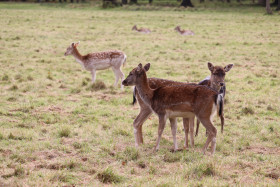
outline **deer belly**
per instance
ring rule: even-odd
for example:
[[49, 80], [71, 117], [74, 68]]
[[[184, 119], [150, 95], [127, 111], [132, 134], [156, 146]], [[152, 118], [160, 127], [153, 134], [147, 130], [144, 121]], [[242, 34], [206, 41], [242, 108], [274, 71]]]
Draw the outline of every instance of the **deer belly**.
[[187, 111], [180, 111], [166, 110], [166, 116], [169, 118], [178, 117], [191, 118], [195, 117], [195, 114], [193, 112]]
[[100, 61], [99, 63], [94, 64], [96, 70], [102, 70], [107, 69], [111, 67], [110, 61], [108, 60], [102, 60], [104, 61]]

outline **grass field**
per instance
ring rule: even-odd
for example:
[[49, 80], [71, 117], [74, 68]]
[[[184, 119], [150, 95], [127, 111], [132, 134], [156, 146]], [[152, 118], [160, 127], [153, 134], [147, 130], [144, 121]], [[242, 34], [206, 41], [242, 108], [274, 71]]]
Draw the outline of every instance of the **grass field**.
[[[0, 185], [23, 186], [53, 186], [74, 185], [95, 186], [115, 184], [121, 186], [216, 186], [237, 185], [280, 186], [280, 132], [279, 128], [280, 114], [280, 71], [279, 58], [280, 29], [279, 14], [265, 16], [263, 7], [245, 8], [247, 7], [221, 9], [217, 8], [200, 8], [175, 11], [166, 9], [155, 11], [131, 11], [121, 7], [114, 11], [88, 7], [56, 6], [33, 4], [20, 4], [0, 3], [0, 22], [1, 26], [0, 41], [0, 90]], [[198, 82], [210, 74], [206, 64], [209, 60], [215, 65], [235, 64], [233, 68], [226, 76], [227, 90], [225, 109], [225, 132], [221, 134], [219, 121], [216, 117], [214, 123], [218, 129], [216, 154], [212, 157], [202, 155], [201, 150], [206, 140], [205, 129], [201, 127], [193, 150], [170, 153], [173, 146], [170, 127], [168, 122], [163, 135], [160, 150], [154, 154], [153, 149], [157, 135], [158, 118], [154, 115], [144, 124], [144, 145], [137, 149], [134, 146], [133, 121], [138, 113], [138, 106], [132, 106], [132, 89], [128, 87], [124, 91], [113, 87], [114, 76], [111, 70], [97, 72], [97, 85], [91, 86], [91, 75], [70, 57], [63, 55], [69, 45], [80, 40], [79, 50], [83, 54], [111, 49], [118, 49], [124, 51], [128, 57], [127, 64], [123, 69], [125, 75], [140, 63], [151, 62], [151, 68], [147, 76], [187, 82]], [[180, 36], [173, 30], [176, 25], [195, 31], [195, 36]], [[149, 28], [153, 31], [149, 36], [130, 31], [133, 24]], [[178, 137], [179, 147], [183, 149], [183, 130], [182, 119], [178, 119]]]

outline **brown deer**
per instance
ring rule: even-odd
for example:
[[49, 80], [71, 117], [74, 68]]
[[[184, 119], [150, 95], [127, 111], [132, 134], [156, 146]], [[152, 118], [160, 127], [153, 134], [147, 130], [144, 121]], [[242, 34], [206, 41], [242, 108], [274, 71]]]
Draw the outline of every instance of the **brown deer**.
[[174, 30], [178, 32], [179, 34], [184, 35], [194, 35], [194, 32], [190, 30], [181, 30], [180, 26], [177, 26], [177, 28], [176, 26]]
[[[135, 85], [139, 95], [146, 105], [147, 105], [158, 115], [159, 119], [158, 136], [155, 148], [155, 150], [158, 150], [160, 141], [165, 125], [167, 118], [175, 119], [177, 117], [192, 118], [196, 115], [208, 131], [208, 137], [203, 149], [203, 153], [205, 154], [207, 148], [211, 141], [211, 154], [213, 155], [215, 151], [216, 145], [216, 135], [217, 131], [215, 127], [213, 126], [212, 121], [213, 116], [219, 111], [219, 116], [222, 112], [223, 106], [222, 97], [215, 90], [205, 86], [193, 84], [186, 84], [166, 86], [160, 87], [156, 89], [152, 89], [149, 87], [148, 80], [146, 74], [150, 67], [150, 64], [146, 64], [144, 69], [140, 63], [138, 67], [133, 69], [128, 76], [122, 83], [123, 85], [127, 86], [131, 86]], [[137, 132], [137, 127], [133, 130]]]
[[[77, 47], [79, 45], [79, 41], [78, 43], [72, 43], [67, 49], [64, 55], [66, 56], [71, 55], [73, 55], [77, 62], [81, 64], [82, 67], [91, 72], [92, 76], [92, 83], [94, 83], [96, 79], [96, 71], [98, 70], [102, 70], [107, 69], [111, 67], [115, 75], [115, 81], [114, 86], [118, 86], [117, 85], [120, 78], [122, 82], [124, 78], [124, 75], [122, 71], [121, 72], [121, 68], [122, 64], [124, 66], [126, 62], [126, 56], [123, 52], [119, 51], [108, 51], [102, 52], [90, 53], [86, 55], [81, 55], [78, 50]], [[121, 89], [123, 89], [123, 85], [121, 83]]]
[[[208, 63], [208, 68], [210, 71], [212, 76], [208, 77], [200, 82], [199, 81], [199, 85], [205, 85], [210, 87], [216, 90], [217, 92], [218, 90], [220, 95], [221, 94], [224, 100], [225, 95], [226, 91], [225, 78], [226, 72], [229, 72], [233, 66], [233, 64], [230, 64], [224, 67], [220, 66], [215, 66], [209, 62]], [[220, 117], [221, 119], [221, 133], [223, 133], [224, 121], [224, 114], [222, 113]], [[197, 119], [197, 124], [195, 137], [196, 136], [198, 135], [199, 125], [199, 119]]]
[[[211, 79], [209, 76], [198, 84], [210, 86], [211, 87], [220, 93], [224, 96], [225, 95], [225, 82], [224, 84], [225, 73], [229, 71], [233, 66], [233, 64], [230, 64], [224, 67], [218, 66], [214, 66], [212, 63], [208, 62], [208, 66], [209, 70], [215, 69], [215, 73], [211, 73]], [[134, 127], [138, 127], [137, 134], [135, 134], [135, 143], [137, 147], [138, 145], [143, 143], [143, 137], [142, 128], [143, 124], [148, 118], [152, 113], [152, 111], [149, 106], [146, 105], [139, 95], [136, 88], [134, 88], [133, 97], [133, 104], [134, 104], [138, 101], [140, 108], [140, 112], [134, 121], [133, 124]], [[184, 147], [188, 149], [188, 135], [190, 131], [190, 134], [191, 146], [194, 147], [194, 127], [193, 123], [194, 119], [183, 118], [183, 122], [185, 134], [185, 138]], [[170, 85], [174, 85], [187, 84], [185, 83], [172, 81], [170, 80], [154, 78], [148, 78], [149, 86], [153, 89], [155, 89], [164, 86]], [[223, 129], [223, 112], [221, 116], [220, 116], [222, 124], [221, 128]], [[199, 121], [199, 119], [197, 124], [198, 124], [196, 133], [198, 133]], [[176, 145], [174, 145], [174, 149], [176, 152]], [[220, 85], [221, 87], [220, 89], [219, 86], [215, 86], [215, 85]], [[223, 74], [219, 73], [217, 72], [224, 72]], [[221, 86], [223, 82], [224, 86]], [[175, 127], [172, 125], [171, 123], [171, 127]], [[174, 131], [173, 129], [172, 132]]]
[[[137, 100], [140, 107], [140, 112], [136, 118], [133, 123], [133, 126], [138, 129], [136, 134], [135, 132], [135, 145], [139, 147], [139, 144], [143, 144], [143, 137], [142, 128], [143, 124], [153, 112], [151, 108], [143, 101], [139, 95], [137, 90], [135, 86], [134, 88], [133, 99], [133, 104], [135, 104]], [[178, 85], [183, 84], [185, 83], [168, 80], [156, 78], [148, 78], [149, 85], [151, 89], [156, 89], [163, 86], [170, 85]], [[190, 135], [192, 148], [194, 145], [194, 136], [193, 138], [194, 121], [190, 121], [190, 128], [188, 119], [183, 119], [184, 123], [185, 138], [184, 147], [188, 149], [188, 136], [189, 128], [191, 132]], [[178, 150], [178, 148], [176, 138], [177, 125], [177, 121], [171, 118], [169, 118], [170, 121], [173, 138], [174, 147], [174, 151]]]
[[146, 28], [139, 28], [138, 30], [137, 25], [134, 25], [132, 28], [132, 30], [136, 30], [138, 32], [147, 34], [151, 33], [151, 30]]

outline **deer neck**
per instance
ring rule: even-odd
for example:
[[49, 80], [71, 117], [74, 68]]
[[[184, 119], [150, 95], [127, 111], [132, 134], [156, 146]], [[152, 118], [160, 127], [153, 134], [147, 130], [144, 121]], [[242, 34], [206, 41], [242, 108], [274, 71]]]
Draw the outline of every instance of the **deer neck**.
[[178, 27], [178, 32], [182, 34], [183, 32], [180, 27], [179, 29]]
[[144, 102], [150, 106], [152, 102], [151, 103], [153, 95], [153, 90], [149, 87], [148, 82], [148, 80], [146, 75], [144, 72], [144, 74], [140, 76], [138, 80], [136, 82], [136, 88], [138, 92], [139, 95]]
[[72, 55], [73, 55], [77, 62], [81, 64], [83, 66], [84, 66], [83, 57], [79, 52], [76, 47], [75, 49], [74, 47], [73, 51]]

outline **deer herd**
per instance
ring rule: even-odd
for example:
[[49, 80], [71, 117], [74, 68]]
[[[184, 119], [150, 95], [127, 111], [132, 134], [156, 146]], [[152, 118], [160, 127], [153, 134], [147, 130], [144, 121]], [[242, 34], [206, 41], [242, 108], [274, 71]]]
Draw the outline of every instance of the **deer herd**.
[[[124, 79], [124, 74], [121, 70], [121, 66], [125, 66], [127, 56], [121, 51], [111, 51], [91, 53], [86, 55], [81, 55], [77, 48], [80, 42], [69, 45], [64, 56], [73, 55], [76, 61], [82, 65], [82, 67], [91, 72], [93, 84], [96, 79], [96, 71], [107, 69], [111, 67], [115, 75], [115, 81], [114, 86], [117, 86], [119, 79], [122, 79], [121, 88], [123, 91], [123, 86], [134, 86], [133, 97], [133, 104], [138, 103], [140, 107], [140, 112], [133, 122], [135, 142], [136, 147], [143, 143], [143, 138], [142, 127], [144, 122], [154, 113], [158, 116], [159, 123], [158, 128], [158, 136], [156, 142], [155, 151], [159, 149], [160, 142], [167, 119], [170, 121], [174, 147], [174, 151], [178, 150], [176, 137], [177, 125], [176, 117], [182, 117], [185, 136], [184, 148], [188, 150], [188, 136], [190, 133], [190, 145], [194, 149], [194, 126], [195, 116], [197, 119], [196, 137], [197, 135], [200, 121], [206, 129], [207, 135], [207, 139], [202, 151], [205, 155], [208, 146], [211, 142], [211, 155], [215, 153], [217, 131], [212, 122], [215, 114], [219, 116], [221, 120], [221, 131], [223, 134], [224, 120], [224, 116], [223, 112], [226, 87], [225, 84], [225, 74], [233, 67], [233, 63], [223, 67], [214, 65], [208, 61], [208, 68], [212, 74], [198, 84], [179, 82], [164, 79], [154, 78], [148, 78], [147, 73], [150, 68], [150, 63], [143, 66], [141, 63], [129, 73], [126, 79]], [[136, 24], [132, 29], [139, 32], [150, 33], [150, 29], [137, 29]], [[180, 33], [186, 32], [178, 27], [174, 28]]]
[[[189, 35], [194, 35], [194, 32], [190, 30], [181, 30], [181, 27], [180, 26], [176, 26], [174, 30], [178, 32], [179, 34], [184, 36]], [[133, 32], [135, 30], [137, 32], [145, 34], [150, 34], [151, 32], [151, 30], [147, 28], [137, 28], [137, 25], [134, 25], [132, 28]]]

